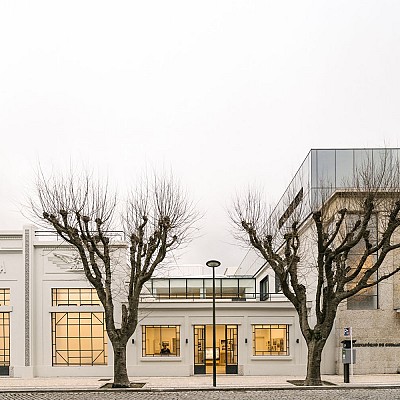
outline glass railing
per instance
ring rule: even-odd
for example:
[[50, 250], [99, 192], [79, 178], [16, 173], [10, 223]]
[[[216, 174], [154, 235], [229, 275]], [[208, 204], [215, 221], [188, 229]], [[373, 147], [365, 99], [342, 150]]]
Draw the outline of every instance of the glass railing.
[[[35, 239], [38, 241], [63, 241], [62, 237], [55, 231], [51, 230], [35, 230]], [[126, 236], [124, 232], [122, 231], [104, 231], [103, 234], [114, 241], [124, 241], [126, 240]], [[96, 233], [95, 231], [91, 231], [92, 233]]]
[[[153, 296], [160, 299], [211, 299], [213, 296], [213, 282], [212, 278], [202, 278], [155, 278], [145, 283], [143, 293], [146, 295]], [[215, 278], [215, 297], [219, 299], [245, 299], [255, 298], [256, 286], [255, 278]]]
[[[286, 297], [281, 293], [251, 293], [222, 294], [216, 294], [216, 302], [243, 302], [247, 301], [254, 302], [265, 302], [288, 301]], [[184, 295], [177, 293], [142, 293], [140, 297], [141, 302], [168, 301], [185, 302], [206, 301], [212, 302], [212, 295], [206, 295], [188, 294]]]

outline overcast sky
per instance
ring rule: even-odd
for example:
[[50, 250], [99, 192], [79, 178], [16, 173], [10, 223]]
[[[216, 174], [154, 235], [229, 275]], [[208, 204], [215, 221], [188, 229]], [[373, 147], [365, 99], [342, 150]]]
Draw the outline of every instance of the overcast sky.
[[32, 179], [32, 170], [39, 163], [63, 168], [71, 162], [83, 162], [124, 187], [139, 172], [146, 168], [171, 168], [206, 214], [201, 223], [201, 235], [178, 259], [179, 263], [202, 264], [210, 258], [217, 258], [227, 267], [238, 266], [245, 253], [232, 238], [226, 213], [233, 195], [251, 183], [265, 186], [271, 203], [278, 200], [310, 148], [326, 148], [399, 146], [400, 108], [400, 2], [383, 0], [279, 1], [258, 0], [144, 1], [42, 1], [0, 0], [0, 229], [20, 229], [25, 222], [17, 209]]

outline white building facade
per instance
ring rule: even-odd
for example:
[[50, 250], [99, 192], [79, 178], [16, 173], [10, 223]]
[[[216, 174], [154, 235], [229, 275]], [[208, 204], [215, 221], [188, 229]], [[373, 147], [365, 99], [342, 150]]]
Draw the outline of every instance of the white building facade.
[[[57, 236], [38, 231], [32, 226], [25, 226], [22, 231], [0, 232], [0, 374], [18, 377], [49, 376], [112, 376], [113, 354], [105, 329], [103, 308], [94, 289], [90, 287], [85, 279], [75, 252], [71, 247], [57, 240]], [[270, 293], [264, 282], [273, 283], [273, 277], [266, 272], [256, 277], [216, 276], [216, 318], [217, 374], [261, 375], [268, 374], [305, 374], [306, 349], [299, 328], [295, 310], [282, 294]], [[212, 280], [210, 276], [182, 277], [176, 278], [155, 278], [147, 283], [141, 300], [139, 324], [128, 345], [127, 354], [128, 373], [132, 376], [186, 376], [212, 373]], [[259, 291], [261, 279], [264, 286], [262, 297]], [[124, 244], [116, 244], [123, 252]], [[168, 348], [168, 353], [162, 353], [162, 348]]]

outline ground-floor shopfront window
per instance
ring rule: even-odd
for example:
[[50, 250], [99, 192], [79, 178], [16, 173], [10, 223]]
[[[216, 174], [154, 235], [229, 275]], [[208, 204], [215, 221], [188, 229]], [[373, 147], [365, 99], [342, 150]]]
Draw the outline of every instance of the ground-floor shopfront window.
[[253, 325], [253, 356], [272, 356], [289, 355], [289, 329], [288, 325], [265, 324], [267, 325]]
[[52, 362], [54, 366], [59, 365], [63, 366], [82, 365], [107, 365], [107, 335], [105, 329], [104, 312], [58, 312], [52, 314]]
[[142, 357], [167, 356], [171, 356], [180, 357], [180, 326], [160, 325], [162, 326], [142, 326]]
[[0, 375], [9, 375], [10, 357], [10, 312], [0, 312]]
[[[0, 375], [9, 375], [10, 357], [10, 312], [0, 312]], [[10, 306], [10, 288], [0, 288], [0, 308]]]

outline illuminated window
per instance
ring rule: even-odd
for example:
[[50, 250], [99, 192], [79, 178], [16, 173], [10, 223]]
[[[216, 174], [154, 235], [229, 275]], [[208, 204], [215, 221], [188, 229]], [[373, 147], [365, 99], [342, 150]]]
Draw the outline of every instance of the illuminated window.
[[253, 356], [266, 356], [289, 355], [288, 325], [253, 325]]
[[10, 289], [8, 288], [0, 288], [0, 306], [9, 306], [10, 304]]
[[0, 312], [0, 367], [8, 367], [10, 364], [10, 328], [9, 330], [10, 322], [10, 312]]
[[102, 305], [94, 288], [52, 288], [52, 306], [79, 306], [98, 305]]
[[104, 317], [104, 313], [100, 312], [70, 312], [66, 313], [52, 313], [52, 353], [53, 365], [62, 365], [66, 366], [77, 365], [103, 365], [107, 364], [107, 337], [105, 329]]
[[[363, 289], [351, 297], [347, 299], [347, 309], [352, 310], [372, 310], [378, 308], [378, 287], [376, 285]], [[347, 263], [350, 269], [348, 276], [354, 273], [365, 251], [365, 244], [362, 239], [358, 244], [351, 249], [347, 258]], [[351, 289], [357, 284], [359, 280], [368, 270], [374, 266], [377, 260], [377, 253], [368, 256], [355, 280], [348, 283], [347, 289]], [[377, 241], [377, 215], [372, 215], [368, 225], [370, 233], [369, 239], [372, 244], [375, 245]], [[351, 214], [347, 217], [351, 227], [360, 217], [354, 214]], [[377, 271], [366, 281], [369, 283], [375, 282], [378, 276]]]
[[[377, 285], [363, 289], [356, 294], [347, 299], [347, 310], [373, 310], [378, 308], [378, 294]], [[373, 256], [369, 256], [366, 262], [366, 266], [361, 269], [360, 277], [369, 269], [369, 264], [377, 260], [370, 261], [370, 259], [375, 259], [376, 257], [374, 254]], [[377, 278], [377, 273], [375, 273], [368, 279], [368, 283], [374, 282]], [[356, 282], [348, 283], [348, 289], [353, 288], [356, 284]], [[349, 273], [350, 274], [355, 270], [352, 267]]]
[[161, 356], [180, 356], [180, 326], [171, 326], [168, 325], [164, 326], [142, 326], [142, 354], [144, 357]]

